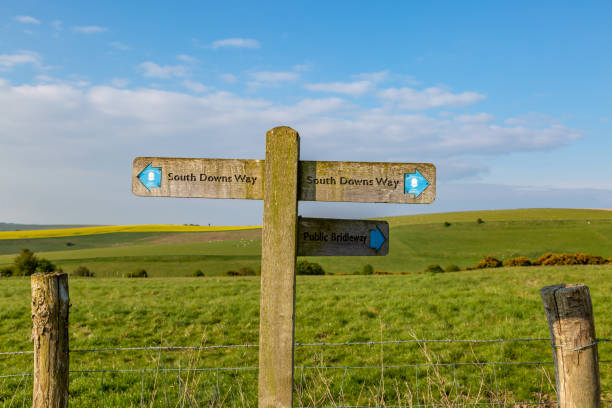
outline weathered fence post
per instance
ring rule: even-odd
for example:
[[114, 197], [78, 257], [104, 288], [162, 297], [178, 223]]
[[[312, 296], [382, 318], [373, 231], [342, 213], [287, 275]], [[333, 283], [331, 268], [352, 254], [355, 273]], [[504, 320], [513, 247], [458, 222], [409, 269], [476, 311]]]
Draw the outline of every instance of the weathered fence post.
[[540, 292], [546, 313], [553, 347], [558, 402], [560, 408], [600, 408], [600, 386], [597, 345], [591, 300], [588, 287], [580, 284], [559, 284], [542, 288]]
[[289, 127], [277, 127], [267, 132], [264, 178], [264, 205], [262, 239], [260, 314], [258, 406], [262, 408], [289, 408], [293, 406], [294, 326], [295, 304], [295, 267], [296, 261], [298, 170], [299, 150], [299, 134]]
[[69, 306], [68, 275], [64, 273], [53, 273], [51, 274], [36, 274], [31, 276], [32, 310], [32, 316], [33, 326], [32, 337], [34, 344], [33, 403], [33, 408], [64, 408], [68, 406], [69, 353], [68, 324]]

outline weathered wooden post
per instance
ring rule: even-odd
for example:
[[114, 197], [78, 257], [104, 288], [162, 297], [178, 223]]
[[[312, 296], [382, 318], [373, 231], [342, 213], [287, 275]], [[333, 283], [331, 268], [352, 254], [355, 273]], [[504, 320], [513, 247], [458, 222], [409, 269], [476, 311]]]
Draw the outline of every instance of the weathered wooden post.
[[259, 407], [293, 407], [294, 319], [295, 315], [295, 266], [296, 262], [298, 177], [299, 143], [299, 134], [289, 127], [277, 127], [267, 132], [264, 177], [264, 206], [262, 240], [261, 287], [260, 304], [259, 391]]
[[33, 408], [64, 408], [68, 406], [69, 356], [69, 339], [68, 334], [69, 306], [68, 275], [64, 273], [54, 273], [50, 274], [34, 274], [31, 278], [32, 307], [31, 305], [33, 326], [32, 337], [34, 344], [33, 403]]
[[560, 408], [600, 408], [600, 386], [597, 345], [591, 300], [588, 287], [580, 284], [559, 284], [542, 288], [540, 292], [548, 322], [554, 357], [558, 403]]
[[427, 163], [348, 162], [328, 161], [299, 161], [299, 134], [289, 127], [277, 127], [267, 132], [265, 160], [190, 158], [139, 157], [134, 159], [132, 171], [132, 190], [135, 195], [147, 197], [186, 197], [264, 200], [261, 279], [259, 362], [259, 407], [291, 407], [293, 390], [295, 283], [296, 256], [385, 256], [389, 250], [389, 225], [384, 221], [297, 218], [297, 201], [366, 202], [424, 204], [433, 202], [435, 198], [436, 176], [435, 165]]

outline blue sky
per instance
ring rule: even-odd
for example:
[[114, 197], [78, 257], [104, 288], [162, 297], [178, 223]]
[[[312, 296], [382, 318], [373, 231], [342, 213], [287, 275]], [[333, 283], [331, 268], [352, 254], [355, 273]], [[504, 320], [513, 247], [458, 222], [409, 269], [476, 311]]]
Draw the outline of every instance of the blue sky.
[[365, 217], [459, 210], [541, 207], [612, 208], [611, 134], [612, 124], [612, 6], [607, 2], [574, 3], [566, 2], [144, 2], [50, 2], [21, 0], [4, 2], [0, 12], [0, 166], [4, 181], [0, 203], [0, 222], [137, 224], [141, 223], [260, 224], [262, 203], [245, 201], [138, 198], [130, 193], [131, 160], [137, 156], [264, 158], [265, 130], [287, 124], [300, 132], [303, 160], [330, 160], [432, 162], [438, 167], [437, 202], [427, 206], [378, 204], [302, 203], [299, 211], [306, 216]]

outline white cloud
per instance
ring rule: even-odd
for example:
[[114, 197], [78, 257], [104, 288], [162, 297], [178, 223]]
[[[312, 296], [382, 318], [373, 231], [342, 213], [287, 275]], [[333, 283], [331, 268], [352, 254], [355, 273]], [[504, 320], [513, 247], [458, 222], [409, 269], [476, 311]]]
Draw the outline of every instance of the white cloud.
[[[0, 86], [0, 106], [7, 107], [0, 118], [0, 129], [5, 129], [4, 134], [23, 134], [38, 138], [42, 130], [38, 128], [42, 121], [30, 121], [19, 119], [40, 114], [63, 130], [55, 136], [62, 137], [64, 131], [75, 135], [108, 126], [117, 127], [119, 134], [139, 128], [145, 138], [150, 130], [159, 135], [180, 130], [187, 135], [200, 135], [202, 129], [208, 129], [214, 134], [222, 134], [228, 130], [236, 139], [226, 143], [240, 145], [255, 146], [244, 133], [247, 129], [267, 129], [282, 123], [292, 124], [304, 136], [304, 152], [316, 152], [318, 157], [331, 159], [340, 152], [349, 159], [387, 159], [398, 156], [414, 156], [457, 157], [463, 155], [487, 155], [552, 149], [566, 144], [582, 136], [577, 130], [557, 125], [544, 128], [512, 127], [492, 124], [487, 114], [472, 115], [475, 120], [466, 120], [467, 117], [437, 118], [422, 114], [392, 113], [380, 108], [362, 108], [339, 98], [303, 99], [293, 104], [283, 105], [260, 99], [244, 98], [225, 92], [216, 92], [200, 96], [149, 89], [126, 90], [102, 86], [83, 88], [63, 83], [57, 85]], [[207, 86], [186, 80], [183, 85], [197, 92], [208, 90]], [[59, 110], [75, 117], [64, 123], [65, 115], [55, 116]], [[86, 129], [80, 129], [75, 123], [86, 120]], [[124, 140], [119, 138], [120, 143], [129, 143], [135, 136]], [[81, 111], [88, 112], [84, 117]]]
[[56, 82], [56, 79], [48, 75], [40, 74], [42, 75], [37, 75], [35, 76], [35, 80], [39, 82], [48, 82], [48, 83], [52, 82]]
[[51, 23], [54, 29], [54, 30], [59, 31], [63, 31], [63, 25], [62, 21], [58, 20], [53, 20], [52, 23]]
[[[20, 174], [19, 178], [7, 178], [4, 188], [6, 200], [0, 200], [0, 213], [11, 218], [39, 213], [47, 221], [58, 220], [93, 222], [89, 217], [95, 212], [97, 223], [134, 222], [134, 217], [142, 222], [156, 214], [181, 213], [178, 200], [166, 205], [167, 200], [151, 200], [150, 211], [143, 215], [141, 201], [131, 197], [125, 186], [131, 162], [136, 155], [190, 157], [204, 151], [207, 157], [264, 158], [265, 130], [286, 123], [300, 132], [303, 160], [431, 161], [439, 165], [439, 182], [487, 173], [486, 156], [554, 149], [572, 142], [581, 135], [577, 130], [557, 125], [540, 128], [494, 125], [485, 114], [472, 115], [472, 121], [461, 115], [444, 118], [358, 106], [340, 98], [303, 99], [291, 104], [282, 104], [263, 99], [241, 97], [227, 92], [214, 92], [198, 95], [149, 89], [120, 89], [109, 86], [80, 87], [65, 83], [14, 86], [0, 80], [0, 149], [3, 153], [0, 172]], [[232, 219], [222, 205], [215, 220]], [[41, 208], [32, 204], [44, 198], [51, 205]], [[90, 180], [104, 180], [103, 188]], [[444, 189], [439, 189], [440, 201], [444, 201]], [[53, 78], [39, 78], [47, 82]]]
[[117, 41], [112, 41], [114, 42], [109, 42], [108, 45], [113, 48], [120, 51], [129, 51], [131, 48], [127, 45], [121, 42]]
[[64, 85], [79, 88], [83, 88], [91, 86], [90, 82], [77, 77], [73, 77], [66, 79], [58, 78], [43, 74], [35, 75], [35, 80], [39, 83], [50, 85], [52, 84], [57, 85]]
[[256, 49], [260, 48], [260, 44], [257, 40], [253, 39], [243, 38], [230, 38], [214, 41], [211, 45], [212, 49], [225, 48], [239, 48]]
[[0, 70], [9, 70], [13, 68], [18, 65], [29, 64], [40, 67], [41, 62], [41, 58], [39, 54], [35, 52], [31, 51], [24, 50], [18, 52], [14, 54], [0, 54]]
[[490, 172], [490, 167], [481, 163], [481, 161], [472, 159], [468, 160], [464, 159], [451, 157], [452, 158], [439, 158], [434, 161], [437, 169], [437, 178], [441, 180], [449, 181], [465, 179], [467, 178], [476, 179], [480, 178]]
[[127, 86], [131, 82], [129, 79], [121, 78], [112, 78], [110, 82], [113, 87], [119, 88], [123, 88]]
[[364, 81], [368, 81], [374, 83], [378, 83], [383, 81], [389, 78], [390, 74], [391, 73], [387, 70], [383, 70], [383, 71], [367, 73], [362, 73], [354, 75], [355, 78], [360, 79]]
[[277, 86], [284, 82], [290, 82], [298, 80], [301, 77], [298, 73], [290, 71], [279, 72], [269, 71], [262, 71], [258, 72], [253, 72], [248, 75], [254, 80], [248, 83], [249, 86], [253, 88], [264, 86]]
[[405, 87], [403, 88], [391, 88], [380, 91], [378, 96], [383, 100], [389, 102], [402, 109], [409, 110], [423, 110], [441, 107], [459, 107], [469, 105], [485, 99], [485, 95], [475, 92], [464, 92], [456, 94], [436, 87], [433, 87], [422, 90], [416, 90], [412, 88]]
[[359, 96], [375, 90], [378, 84], [387, 80], [390, 78], [390, 73], [387, 69], [382, 71], [363, 73], [352, 75], [352, 78], [356, 79], [356, 81], [348, 82], [338, 82], [314, 83], [305, 85], [304, 88], [311, 91], [321, 92], [336, 93], [354, 96]]
[[34, 24], [38, 25], [42, 23], [37, 19], [31, 16], [21, 15], [14, 17], [14, 20], [20, 23], [27, 24]]
[[211, 88], [202, 84], [198, 82], [186, 80], [182, 82], [182, 84], [185, 88], [195, 93], [203, 93], [207, 92], [211, 90]]
[[222, 80], [228, 83], [236, 83], [237, 81], [237, 80], [236, 76], [230, 73], [225, 73], [227, 74], [221, 74], [220, 77]]
[[466, 123], [485, 124], [490, 123], [494, 121], [494, 116], [490, 114], [484, 113], [478, 113], [476, 114], [470, 114], [456, 115], [454, 118], [455, 121], [461, 123]]
[[558, 124], [554, 118], [549, 115], [534, 112], [529, 113], [506, 119], [504, 122], [505, 124], [513, 126], [535, 126], [537, 127], [548, 126], [552, 124]]
[[198, 59], [192, 56], [185, 54], [179, 54], [181, 55], [177, 55], [177, 59], [184, 62], [192, 64], [198, 61]]
[[259, 72], [254, 72], [249, 75], [259, 82], [274, 82], [293, 81], [299, 79], [299, 74], [292, 72], [280, 72], [264, 71]]
[[357, 96], [361, 95], [373, 89], [374, 85], [371, 81], [365, 81], [347, 82], [342, 82], [320, 83], [308, 84], [303, 87], [306, 89], [312, 91], [335, 93]]
[[72, 30], [77, 33], [86, 34], [95, 34], [104, 32], [108, 31], [108, 29], [104, 27], [92, 25], [88, 25], [90, 26], [76, 26], [72, 27]]
[[151, 78], [160, 78], [167, 79], [173, 77], [184, 77], [187, 71], [187, 67], [180, 65], [169, 65], [161, 66], [157, 64], [150, 61], [142, 62], [138, 67], [144, 71], [143, 76]]
[[312, 69], [312, 65], [310, 64], [297, 64], [292, 67], [293, 71], [298, 72], [307, 72], [311, 70]]

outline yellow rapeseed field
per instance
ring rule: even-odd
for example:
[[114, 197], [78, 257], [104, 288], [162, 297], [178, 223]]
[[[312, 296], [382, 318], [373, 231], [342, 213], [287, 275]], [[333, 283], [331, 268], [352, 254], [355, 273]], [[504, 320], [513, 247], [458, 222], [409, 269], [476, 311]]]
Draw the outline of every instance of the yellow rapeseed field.
[[261, 228], [260, 226], [200, 226], [178, 225], [124, 225], [122, 226], [105, 226], [40, 230], [14, 231], [0, 231], [0, 240], [13, 239], [26, 239], [41, 238], [64, 237], [103, 234], [123, 232], [196, 232], [229, 231], [254, 229]]

